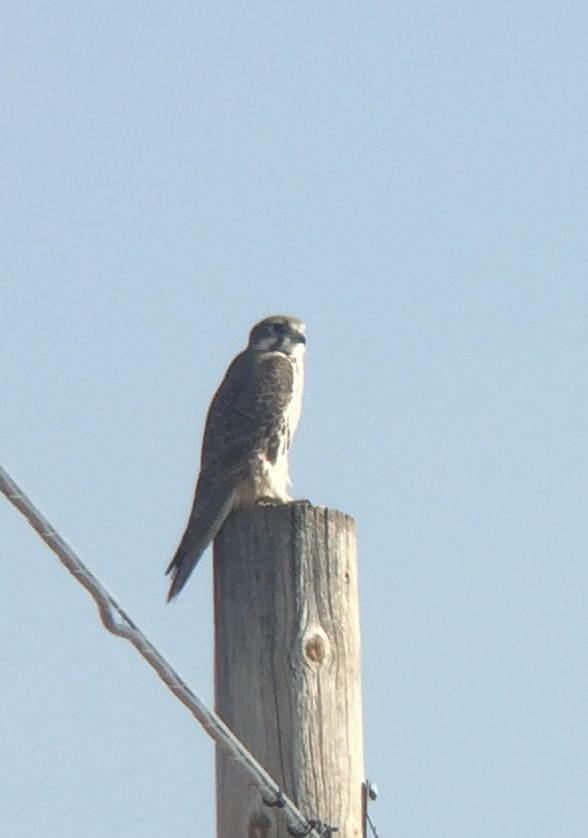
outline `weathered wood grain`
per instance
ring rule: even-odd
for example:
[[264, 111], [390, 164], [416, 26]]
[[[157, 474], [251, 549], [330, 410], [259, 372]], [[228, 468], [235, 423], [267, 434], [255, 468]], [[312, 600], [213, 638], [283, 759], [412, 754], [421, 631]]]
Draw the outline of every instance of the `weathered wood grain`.
[[[360, 651], [355, 533], [354, 520], [340, 512], [297, 502], [285, 505], [238, 509], [230, 516], [217, 538], [214, 553], [215, 623], [215, 687], [217, 712], [306, 815], [336, 825], [342, 838], [361, 838], [363, 763], [361, 716]], [[286, 824], [280, 810], [266, 807], [240, 768], [218, 752], [217, 757], [217, 838], [287, 838]]]

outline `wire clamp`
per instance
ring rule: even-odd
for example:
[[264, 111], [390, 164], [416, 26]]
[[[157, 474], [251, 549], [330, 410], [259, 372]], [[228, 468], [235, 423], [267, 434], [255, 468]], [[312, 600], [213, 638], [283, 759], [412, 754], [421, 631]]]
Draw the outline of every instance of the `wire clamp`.
[[270, 808], [284, 808], [285, 804], [283, 794], [281, 789], [278, 789], [274, 800], [271, 800], [262, 795], [262, 800], [265, 805]]
[[316, 830], [322, 838], [329, 838], [333, 833], [338, 831], [338, 827], [324, 823], [319, 820], [311, 819], [307, 821], [307, 827], [302, 830], [297, 830], [291, 826], [287, 827], [288, 833], [296, 838], [304, 838], [309, 835], [314, 830]]

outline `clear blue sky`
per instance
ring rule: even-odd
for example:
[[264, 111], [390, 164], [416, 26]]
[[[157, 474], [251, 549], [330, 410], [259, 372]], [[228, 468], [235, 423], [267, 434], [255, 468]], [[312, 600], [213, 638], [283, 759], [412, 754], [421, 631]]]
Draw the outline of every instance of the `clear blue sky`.
[[[587, 431], [588, 213], [586, 59], [588, 11], [585, 3], [293, 2], [24, 2], [5, 5], [0, 15], [2, 127], [1, 276], [0, 334], [2, 366], [1, 459], [5, 466], [203, 698], [212, 696], [211, 575], [208, 554], [175, 606], [164, 606], [164, 569], [178, 541], [191, 501], [204, 412], [227, 362], [243, 345], [253, 321], [281, 311], [303, 318], [309, 327], [305, 405], [290, 459], [295, 494], [354, 515], [359, 539], [366, 774], [379, 784], [380, 798], [372, 812], [382, 838], [584, 838], [588, 818]], [[91, 602], [9, 505], [0, 504], [0, 658], [0, 804], [3, 834], [12, 838], [157, 838], [214, 835], [213, 753], [207, 738], [128, 646], [104, 633]]]

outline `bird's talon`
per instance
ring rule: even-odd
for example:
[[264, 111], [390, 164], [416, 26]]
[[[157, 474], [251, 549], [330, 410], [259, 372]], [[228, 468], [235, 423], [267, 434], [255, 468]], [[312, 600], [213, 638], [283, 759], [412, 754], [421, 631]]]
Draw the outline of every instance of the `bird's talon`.
[[285, 502], [277, 498], [268, 496], [264, 496], [257, 499], [255, 503], [256, 506], [274, 506], [283, 504]]

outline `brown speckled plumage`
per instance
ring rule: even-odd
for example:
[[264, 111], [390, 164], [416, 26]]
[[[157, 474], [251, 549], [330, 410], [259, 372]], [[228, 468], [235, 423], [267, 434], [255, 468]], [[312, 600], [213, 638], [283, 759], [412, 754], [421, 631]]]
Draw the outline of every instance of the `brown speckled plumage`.
[[288, 480], [287, 453], [299, 416], [303, 377], [304, 325], [296, 318], [274, 316], [258, 322], [251, 330], [248, 347], [233, 359], [209, 407], [203, 437], [200, 470], [188, 523], [175, 555], [165, 572], [172, 576], [168, 601], [178, 594], [203, 553], [235, 506], [256, 502], [261, 497], [272, 497], [285, 502], [289, 500], [286, 490]]

